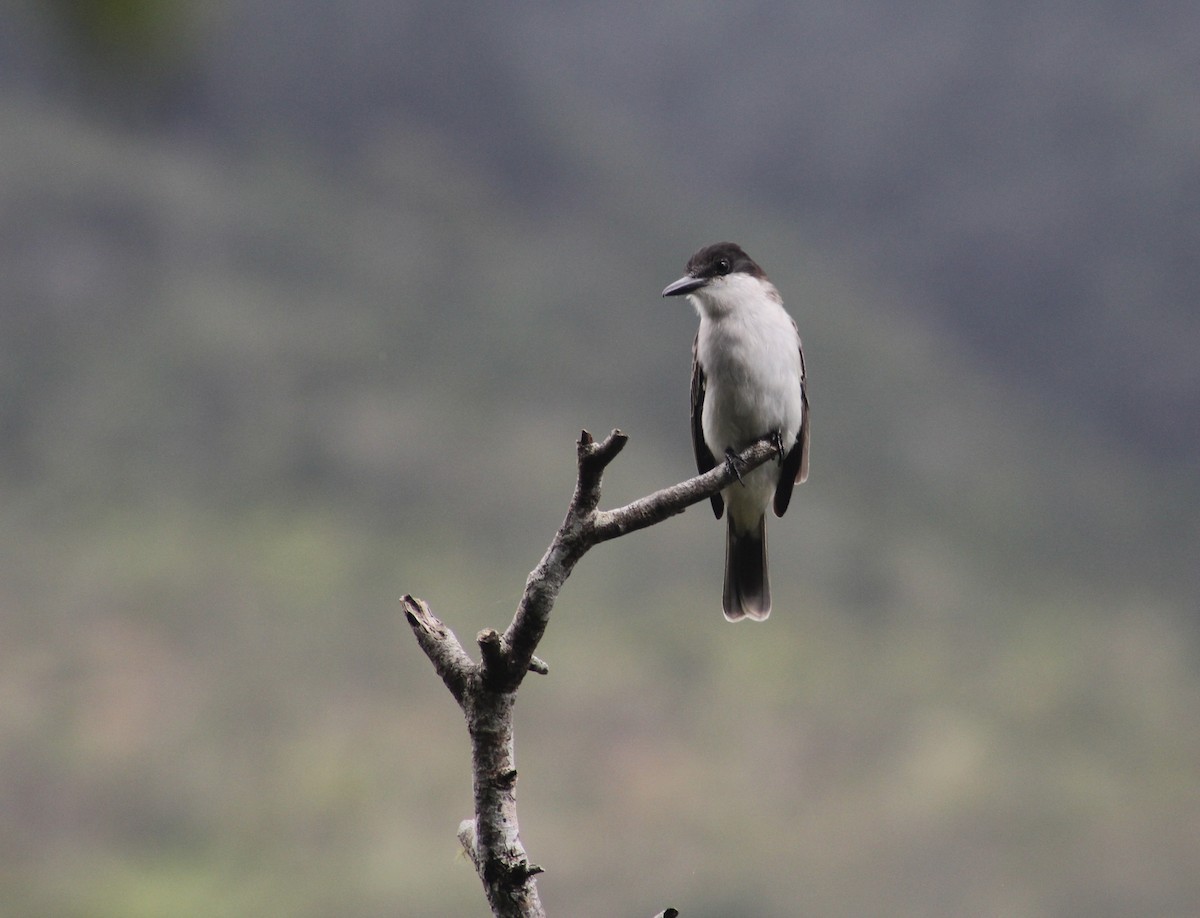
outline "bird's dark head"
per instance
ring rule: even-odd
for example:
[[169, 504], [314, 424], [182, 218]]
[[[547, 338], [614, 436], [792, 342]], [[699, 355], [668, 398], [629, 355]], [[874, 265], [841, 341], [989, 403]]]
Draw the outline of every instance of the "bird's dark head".
[[721, 242], [704, 247], [694, 254], [687, 263], [685, 276], [667, 286], [661, 294], [665, 297], [693, 293], [730, 275], [740, 274], [766, 281], [766, 275], [762, 270], [739, 245], [731, 242]]

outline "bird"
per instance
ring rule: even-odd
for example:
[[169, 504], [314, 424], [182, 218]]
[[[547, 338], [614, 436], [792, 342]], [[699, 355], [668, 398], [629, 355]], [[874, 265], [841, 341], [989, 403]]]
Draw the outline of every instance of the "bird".
[[[800, 335], [777, 290], [760, 266], [736, 243], [722, 242], [703, 247], [688, 260], [685, 275], [664, 288], [662, 297], [687, 296], [699, 314], [699, 326], [693, 344], [691, 391], [691, 434], [698, 472], [702, 474], [717, 466], [720, 457], [732, 466], [738, 478], [710, 500], [717, 519], [726, 514], [726, 547], [722, 608], [727, 621], [767, 620], [772, 608], [767, 559], [766, 512], [770, 505], [778, 517], [789, 507], [794, 485], [808, 479], [810, 424], [805, 363]], [[775, 440], [780, 457], [742, 474], [737, 463], [737, 453], [766, 436]]]

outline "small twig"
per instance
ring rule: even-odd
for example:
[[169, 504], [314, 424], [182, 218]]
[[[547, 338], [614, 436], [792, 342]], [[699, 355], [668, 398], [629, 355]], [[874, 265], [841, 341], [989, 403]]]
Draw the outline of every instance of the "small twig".
[[460, 705], [464, 703], [467, 684], [477, 671], [477, 667], [466, 653], [451, 630], [436, 617], [425, 602], [406, 594], [401, 599], [405, 615], [421, 648], [434, 665], [436, 671]]
[[[617, 429], [597, 443], [585, 429], [577, 442], [577, 482], [565, 518], [538, 565], [529, 575], [512, 621], [503, 634], [489, 628], [479, 633], [480, 663], [473, 662], [452, 632], [432, 612], [424, 601], [406, 595], [401, 599], [405, 615], [420, 646], [464, 712], [471, 739], [475, 818], [460, 823], [458, 837], [482, 881], [494, 915], [498, 918], [545, 918], [533, 878], [544, 869], [529, 862], [519, 836], [515, 791], [517, 779], [513, 753], [512, 712], [516, 692], [527, 672], [548, 673], [548, 666], [533, 654], [545, 631], [557, 595], [576, 564], [593, 545], [658, 523], [713, 495], [732, 483], [739, 469], [743, 474], [779, 454], [779, 448], [768, 438], [751, 445], [732, 461], [612, 511], [598, 511], [603, 473], [629, 439]], [[675, 918], [679, 912], [669, 908], [655, 918]]]

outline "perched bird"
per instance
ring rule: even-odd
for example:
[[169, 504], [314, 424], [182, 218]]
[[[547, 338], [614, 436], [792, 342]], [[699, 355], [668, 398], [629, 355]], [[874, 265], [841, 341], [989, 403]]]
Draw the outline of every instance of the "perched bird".
[[781, 517], [789, 505], [794, 485], [807, 479], [809, 460], [809, 414], [802, 343], [795, 324], [784, 308], [780, 294], [761, 269], [737, 244], [725, 242], [704, 247], [688, 260], [685, 276], [664, 288], [663, 297], [687, 295], [699, 314], [700, 324], [694, 343], [691, 391], [691, 429], [697, 467], [702, 474], [716, 466], [719, 456], [736, 468], [736, 454], [760, 438], [773, 437], [780, 451], [779, 462], [770, 461], [743, 475], [711, 500], [717, 519], [728, 508], [723, 610], [728, 621], [767, 619], [772, 607], [767, 565], [765, 513], [770, 504]]

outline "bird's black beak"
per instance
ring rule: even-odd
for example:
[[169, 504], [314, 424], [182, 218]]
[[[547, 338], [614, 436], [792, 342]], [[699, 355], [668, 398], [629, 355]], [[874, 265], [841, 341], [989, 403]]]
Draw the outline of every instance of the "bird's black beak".
[[696, 277], [689, 274], [668, 285], [662, 292], [663, 297], [683, 295], [691, 292], [707, 284], [708, 280], [706, 278]]

